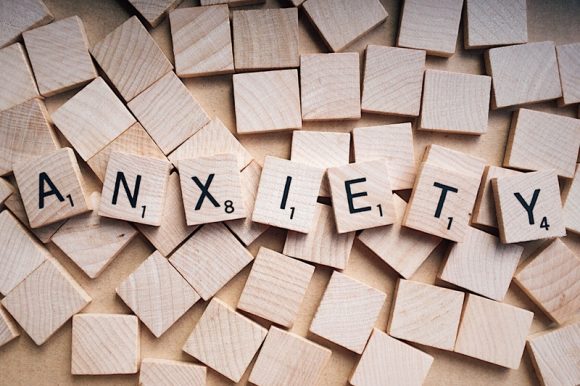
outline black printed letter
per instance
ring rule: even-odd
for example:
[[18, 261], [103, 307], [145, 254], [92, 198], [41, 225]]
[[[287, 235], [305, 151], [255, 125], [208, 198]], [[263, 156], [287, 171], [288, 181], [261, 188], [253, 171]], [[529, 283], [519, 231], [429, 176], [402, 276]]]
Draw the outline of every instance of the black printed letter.
[[206, 196], [215, 207], [220, 207], [219, 203], [214, 198], [209, 191], [209, 188], [214, 178], [215, 174], [210, 174], [205, 184], [202, 184], [200, 180], [196, 176], [192, 177], [193, 180], [200, 189], [201, 190], [201, 194], [194, 209], [199, 211]]
[[125, 192], [128, 198], [132, 208], [136, 208], [140, 185], [141, 179], [141, 175], [137, 175], [135, 183], [135, 186], [133, 194], [130, 192], [129, 187], [123, 172], [118, 171], [117, 173], [112, 202], [113, 206], [117, 204], [118, 195], [119, 193], [120, 183], [122, 182]]
[[530, 225], [534, 225], [535, 221], [534, 220], [533, 210], [536, 204], [540, 191], [540, 189], [536, 189], [533, 194], [531, 201], [529, 205], [527, 203], [519, 192], [514, 194], [518, 201], [519, 201], [526, 211], [528, 215], [528, 220]]
[[438, 188], [442, 189], [437, 207], [435, 213], [434, 217], [436, 218], [440, 218], [444, 203], [448, 192], [458, 193], [458, 189], [453, 187], [436, 182], [434, 182], [434, 186]]
[[[64, 201], [64, 197], [62, 195], [45, 172], [41, 172], [39, 175], [39, 209], [44, 209], [44, 198], [54, 194], [60, 202]], [[49, 186], [50, 190], [45, 192], [44, 188], [45, 183]]]
[[366, 182], [366, 178], [357, 178], [359, 179], [348, 180], [344, 182], [348, 201], [349, 211], [351, 214], [369, 211], [372, 209], [371, 206], [368, 206], [359, 208], [355, 208], [353, 203], [353, 199], [357, 197], [364, 197], [368, 195], [366, 191], [364, 192], [352, 193], [351, 186], [352, 185], [357, 183]]
[[286, 206], [289, 193], [290, 186], [292, 181], [292, 177], [291, 176], [287, 176], [285, 185], [283, 195], [280, 206], [280, 209], [286, 209]]

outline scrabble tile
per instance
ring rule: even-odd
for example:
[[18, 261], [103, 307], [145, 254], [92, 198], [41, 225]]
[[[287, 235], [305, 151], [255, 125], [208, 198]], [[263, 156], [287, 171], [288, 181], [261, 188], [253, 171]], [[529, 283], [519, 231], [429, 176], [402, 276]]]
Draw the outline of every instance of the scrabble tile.
[[139, 325], [137, 317], [130, 315], [100, 314], [81, 314], [73, 316], [72, 341], [72, 350], [71, 373], [77, 375], [135, 374], [139, 371], [140, 349]]
[[203, 109], [186, 87], [173, 72], [169, 72], [127, 104], [130, 109], [165, 154], [168, 154], [203, 127], [209, 122], [209, 118]]
[[2, 204], [13, 194], [15, 189], [14, 188], [8, 181], [2, 178], [0, 178], [0, 204]]
[[[580, 145], [580, 119], [573, 118], [526, 109], [520, 109], [513, 118], [503, 163], [503, 166], [526, 170], [534, 170], [554, 169], [561, 177], [572, 178], [576, 167], [576, 162]], [[548, 126], [552, 130], [545, 130]]]
[[135, 119], [102, 78], [99, 77], [86, 86], [66, 102], [51, 115], [52, 120], [61, 132], [85, 161], [91, 158], [135, 123]]
[[504, 367], [518, 370], [523, 352], [527, 335], [531, 325], [534, 314], [530, 311], [470, 294], [468, 293], [454, 351], [459, 353]]
[[162, 359], [156, 359], [148, 358], [141, 361], [139, 381], [140, 386], [206, 386], [207, 367], [187, 362]]
[[462, 243], [456, 243], [451, 245], [444, 265], [438, 277], [443, 280], [478, 294], [501, 302], [505, 297], [523, 251], [523, 246], [517, 245], [501, 244], [498, 238], [482, 231], [469, 227]]
[[[230, 26], [229, 11], [227, 5], [216, 5], [218, 6], [182, 8], [172, 11], [169, 15], [171, 30], [176, 73], [180, 77], [192, 77], [231, 73], [234, 71], [233, 53]], [[199, 31], [204, 31], [205, 37], [199, 38]]]
[[486, 161], [484, 159], [462, 152], [434, 144], [432, 144], [427, 146], [424, 154], [423, 161], [438, 168], [449, 169], [462, 174], [471, 175], [480, 179], [483, 174], [486, 165]]
[[183, 0], [157, 0], [153, 1], [149, 0], [129, 0], [130, 3], [145, 20], [149, 26], [153, 28], [160, 24], [161, 22], [169, 12], [178, 6]]
[[410, 386], [423, 384], [433, 362], [434, 358], [426, 353], [398, 340], [391, 337], [387, 334], [377, 329], [374, 329], [370, 339], [350, 379], [350, 383], [354, 386], [365, 386], [391, 384], [404, 385]]
[[328, 169], [328, 177], [332, 195], [333, 206], [338, 233], [342, 233], [392, 224], [397, 220], [393, 202], [393, 196], [388, 173], [387, 160], [382, 159], [360, 163], [356, 163]]
[[233, 77], [234, 98], [237, 132], [239, 134], [259, 133], [302, 128], [302, 123], [298, 79], [298, 74], [296, 70], [282, 70], [276, 71], [236, 74]]
[[[129, 223], [99, 216], [96, 210], [87, 213], [70, 219], [52, 236], [52, 242], [62, 250], [84, 272], [92, 279], [97, 277], [138, 233]], [[100, 192], [93, 192], [88, 200], [92, 208], [98, 208], [100, 200]]]
[[0, 347], [8, 343], [14, 339], [20, 336], [20, 333], [16, 324], [10, 318], [8, 314], [0, 304]]
[[258, 385], [313, 386], [319, 384], [320, 377], [332, 353], [329, 349], [309, 341], [299, 336], [282, 330], [276, 327], [272, 326], [269, 331], [265, 341], [250, 375], [249, 381], [253, 384]]
[[46, 97], [72, 89], [84, 84], [98, 76], [88, 50], [88, 41], [82, 20], [77, 16], [73, 16], [23, 33], [24, 40], [37, 83], [40, 94]]
[[492, 184], [499, 228], [501, 241], [505, 243], [512, 243], [565, 236], [566, 232], [564, 226], [558, 180], [554, 170], [547, 170], [531, 173], [526, 173], [519, 175], [493, 179]]
[[580, 213], [580, 165], [577, 164], [575, 176], [567, 194], [565, 202], [563, 209], [563, 213], [566, 229], [570, 231], [575, 233], [580, 234], [580, 218], [577, 213]]
[[497, 228], [498, 226], [496, 214], [495, 202], [493, 196], [491, 180], [495, 178], [500, 178], [508, 176], [512, 176], [520, 174], [520, 172], [505, 168], [489, 165], [491, 166], [486, 166], [475, 203], [471, 219], [471, 223], [474, 224]]
[[435, 2], [428, 0], [409, 0], [403, 5], [398, 37], [397, 46], [411, 48], [427, 50], [427, 54], [446, 57], [452, 56], [455, 52], [459, 27], [463, 4], [463, 0], [446, 0]]
[[8, 1], [0, 3], [0, 47], [15, 43], [20, 37], [21, 33], [32, 28], [50, 23], [54, 20], [53, 16], [45, 5], [42, 0], [21, 0], [19, 1]]
[[467, 0], [465, 5], [464, 34], [465, 49], [504, 45], [527, 43], [528, 39], [527, 24], [527, 9], [525, 0], [516, 0], [512, 1], [494, 0], [488, 1], [484, 3], [476, 0]]
[[361, 37], [372, 29], [385, 21], [388, 15], [386, 11], [380, 2], [376, 0], [362, 0], [355, 2], [347, 0], [308, 0], [302, 4], [307, 15], [321, 35], [327, 46], [334, 52], [338, 52], [344, 50], [348, 45]]
[[580, 43], [572, 43], [570, 44], [558, 45], [556, 48], [558, 64], [563, 96], [561, 102], [566, 105], [580, 102], [580, 80], [577, 74], [577, 69], [580, 65]]
[[341, 234], [337, 233], [333, 210], [330, 206], [318, 203], [317, 202], [315, 216], [315, 225], [312, 231], [308, 233], [301, 233], [292, 231], [288, 231], [284, 247], [283, 253], [290, 256], [303, 260], [331, 267], [342, 270], [346, 268], [352, 248], [354, 240], [355, 232], [349, 232]]
[[554, 42], [547, 41], [545, 42], [537, 42], [489, 49], [485, 54], [485, 62], [487, 74], [493, 77], [492, 107], [497, 108], [530, 103], [559, 98], [562, 94]]
[[421, 265], [441, 242], [441, 238], [409, 228], [403, 227], [401, 223], [408, 204], [397, 195], [393, 195], [394, 206], [397, 217], [396, 222], [391, 225], [380, 227], [367, 229], [358, 235], [358, 239], [392, 268], [400, 275], [404, 278], [409, 279], [418, 269]]
[[126, 102], [130, 101], [136, 96], [173, 69], [172, 65], [137, 17], [133, 16], [118, 27], [92, 48], [91, 53], [102, 69]]
[[239, 382], [242, 376], [261, 345], [267, 334], [267, 330], [249, 319], [237, 313], [219, 299], [213, 299], [208, 306], [183, 347], [184, 351], [234, 382]]
[[202, 298], [207, 301], [255, 258], [227, 229], [222, 223], [214, 223], [205, 225], [190, 238], [170, 257], [169, 261], [180, 273]]
[[249, 5], [260, 4], [265, 2], [265, 0], [201, 0], [201, 5], [204, 6], [220, 4], [226, 4], [230, 7]]
[[576, 319], [580, 314], [580, 257], [574, 254], [560, 239], [556, 239], [546, 247], [538, 250], [534, 254], [518, 272], [514, 277], [514, 281], [551, 319], [560, 324]]
[[373, 45], [367, 45], [365, 64], [362, 98], [362, 112], [409, 116], [418, 116], [420, 111], [423, 79], [425, 69], [426, 55], [425, 51], [402, 48]]
[[63, 148], [51, 153], [14, 165], [14, 173], [30, 225], [34, 228], [49, 224], [81, 214], [91, 210], [86, 196], [83, 178], [73, 151], [69, 148]]
[[338, 272], [334, 272], [327, 287], [310, 327], [311, 332], [358, 354], [362, 353], [386, 299], [385, 294], [356, 280]]
[[232, 19], [235, 69], [238, 71], [243, 70], [252, 70], [286, 68], [299, 66], [298, 35], [298, 10], [294, 8], [284, 8], [282, 9], [265, 9], [234, 11]]
[[323, 169], [301, 164], [297, 162], [285, 160], [270, 156], [266, 156], [252, 215], [252, 221], [304, 233], [308, 233], [313, 229], [315, 209], [319, 189], [323, 174]]
[[420, 129], [424, 130], [451, 133], [479, 135], [487, 132], [487, 128], [491, 82], [491, 77], [482, 75], [476, 75], [434, 70], [426, 70], [423, 94]]
[[307, 290], [314, 271], [314, 267], [269, 249], [261, 247], [256, 257], [238, 303], [237, 308], [273, 322], [287, 328], [291, 327], [296, 319], [299, 309]]
[[132, 273], [120, 284], [116, 291], [119, 296], [158, 339], [166, 331], [201, 298], [170, 263], [156, 250]]
[[358, 53], [338, 53], [334, 54], [318, 54], [300, 55], [300, 78], [302, 118], [305, 121], [347, 119], [360, 119], [361, 115], [360, 94], [360, 78], [359, 57]]
[[0, 50], [0, 83], [4, 85], [4, 89], [0, 97], [0, 112], [39, 96], [35, 80], [23, 47], [19, 42]]
[[117, 152], [112, 152], [108, 163], [98, 215], [102, 216], [144, 224], [160, 226], [162, 221], [167, 183], [170, 170], [170, 163], [162, 160]]
[[63, 325], [75, 314], [82, 310], [92, 299], [62, 266], [53, 258], [48, 258], [35, 270], [11, 291], [1, 302], [4, 307], [39, 347], [43, 344]]

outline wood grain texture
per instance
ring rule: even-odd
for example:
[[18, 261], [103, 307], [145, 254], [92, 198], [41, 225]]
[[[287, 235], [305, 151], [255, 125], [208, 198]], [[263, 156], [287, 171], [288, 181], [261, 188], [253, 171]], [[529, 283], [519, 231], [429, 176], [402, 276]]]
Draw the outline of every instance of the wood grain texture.
[[139, 380], [140, 386], [206, 386], [207, 367], [187, 362], [171, 360], [146, 358], [141, 362]]
[[129, 0], [130, 3], [145, 20], [149, 26], [153, 28], [160, 24], [161, 22], [169, 12], [178, 6], [183, 0]]
[[0, 348], [21, 335], [16, 324], [10, 317], [8, 313], [4, 309], [0, 304]]
[[20, 1], [8, 1], [0, 3], [0, 47], [15, 43], [20, 37], [21, 33], [30, 29], [52, 22], [55, 19], [42, 0], [22, 0]]
[[249, 5], [260, 4], [265, 2], [265, 0], [201, 0], [201, 5], [204, 6], [214, 5], [221, 4], [226, 4], [230, 7], [234, 7], [238, 6]]
[[515, 0], [511, 1], [497, 0], [482, 2], [475, 0], [467, 0], [465, 4], [464, 35], [464, 45], [466, 49], [503, 45], [528, 43], [527, 14], [526, 0]]
[[577, 214], [580, 213], [580, 165], [577, 165], [575, 175], [572, 183], [567, 193], [565, 203], [563, 209], [563, 213], [566, 229], [577, 234], [580, 234], [580, 216]]
[[0, 178], [0, 205], [2, 204], [14, 193], [15, 189], [8, 181], [3, 178]]
[[0, 97], [0, 112], [39, 96], [38, 89], [22, 44], [17, 43], [0, 50], [0, 81], [5, 87]]
[[471, 175], [480, 179], [484, 171], [487, 161], [481, 158], [459, 151], [436, 144], [432, 144], [427, 146], [424, 154], [423, 161], [440, 168], [449, 169], [462, 174]]
[[560, 102], [565, 105], [576, 103], [580, 103], [580, 78], [577, 69], [580, 65], [580, 43], [570, 43], [556, 46], [556, 51], [563, 96]]

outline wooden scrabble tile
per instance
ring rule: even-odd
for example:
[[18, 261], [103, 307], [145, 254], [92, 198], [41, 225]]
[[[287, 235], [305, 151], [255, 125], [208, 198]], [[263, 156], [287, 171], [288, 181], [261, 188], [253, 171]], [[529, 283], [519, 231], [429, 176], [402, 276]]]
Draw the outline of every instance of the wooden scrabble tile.
[[265, 341], [250, 375], [249, 382], [256, 385], [313, 386], [319, 384], [319, 379], [332, 353], [331, 350], [309, 341], [297, 335], [282, 330], [276, 327], [272, 326], [269, 331]]
[[338, 233], [342, 233], [392, 224], [397, 220], [393, 202], [391, 185], [387, 167], [388, 161], [384, 159], [352, 164], [328, 169], [328, 177], [332, 195], [333, 206]]
[[172, 65], [137, 17], [133, 16], [118, 27], [92, 48], [90, 52], [127, 103], [167, 73], [173, 69]]
[[19, 1], [4, 2], [0, 3], [0, 47], [15, 43], [20, 37], [21, 33], [35, 27], [47, 24], [54, 20], [53, 16], [45, 5], [42, 0], [21, 0]]
[[222, 4], [226, 4], [230, 7], [249, 5], [260, 4], [265, 2], [265, 0], [201, 0], [201, 5], [204, 6]]
[[385, 21], [388, 14], [380, 2], [376, 0], [362, 0], [355, 2], [347, 0], [308, 0], [303, 3], [303, 8], [309, 18], [320, 33], [327, 46], [334, 52], [338, 52], [343, 50], [351, 43], [363, 36], [372, 29]]
[[512, 176], [520, 174], [521, 172], [505, 168], [490, 165], [486, 167], [483, 175], [471, 218], [471, 223], [474, 224], [497, 228], [498, 226], [496, 214], [495, 202], [493, 196], [491, 180], [495, 178], [500, 178], [508, 176]]
[[204, 226], [183, 244], [170, 258], [170, 262], [204, 300], [208, 300], [247, 265], [251, 262], [254, 258], [225, 226], [220, 223], [212, 223]]
[[484, 159], [462, 152], [434, 144], [432, 144], [427, 146], [424, 154], [423, 161], [437, 167], [454, 171], [463, 174], [472, 175], [480, 180], [486, 166], [486, 162]]
[[501, 302], [505, 297], [523, 251], [523, 246], [517, 245], [501, 244], [498, 238], [482, 231], [469, 227], [463, 242], [451, 245], [447, 258], [441, 271], [438, 276], [441, 279], [475, 293]]
[[62, 250], [84, 272], [92, 279], [96, 278], [138, 233], [129, 223], [99, 216], [96, 209], [99, 205], [100, 199], [100, 192], [95, 192], [90, 195], [88, 202], [94, 210], [88, 213], [69, 219], [52, 237], [52, 242]]
[[363, 351], [386, 299], [385, 294], [356, 280], [338, 272], [333, 273], [310, 327], [311, 332], [359, 354]]
[[315, 216], [315, 225], [312, 231], [308, 233], [301, 233], [292, 231], [288, 231], [284, 247], [283, 253], [289, 256], [342, 270], [346, 268], [350, 255], [354, 240], [355, 232], [349, 232], [341, 234], [337, 233], [333, 210], [330, 206], [318, 203], [317, 202]]
[[566, 229], [570, 231], [575, 233], [580, 234], [580, 216], [577, 214], [580, 213], [580, 164], [577, 164], [575, 176], [567, 194], [565, 202], [563, 209], [563, 213]]
[[180, 361], [161, 359], [154, 359], [148, 358], [141, 361], [139, 380], [139, 385], [144, 386], [206, 386], [207, 371], [206, 367], [192, 363]]
[[61, 132], [85, 161], [91, 158], [135, 123], [135, 119], [102, 78], [99, 77], [86, 86], [50, 115], [53, 121]]
[[391, 337], [378, 329], [374, 329], [370, 339], [350, 379], [350, 383], [354, 386], [365, 386], [391, 384], [414, 386], [422, 385], [429, 371], [434, 359], [432, 356], [405, 343]]
[[526, 340], [534, 314], [530, 311], [470, 294], [468, 293], [454, 351], [472, 357], [504, 367], [515, 369], [519, 367]]
[[23, 37], [40, 94], [46, 97], [75, 88], [97, 77], [97, 73], [88, 50], [88, 41], [82, 20], [76, 15], [23, 33]]
[[435, 2], [428, 0], [409, 0], [404, 3], [402, 11], [402, 15], [400, 23], [397, 46], [411, 48], [426, 50], [429, 55], [448, 57], [452, 56], [455, 52], [459, 27], [463, 4], [463, 0], [446, 0]]
[[5, 308], [32, 339], [39, 346], [46, 342], [51, 336], [75, 314], [84, 308], [92, 299], [62, 266], [53, 258], [48, 258], [9, 293], [1, 302]]
[[393, 225], [367, 229], [358, 235], [358, 239], [392, 268], [405, 279], [409, 279], [439, 244], [441, 242], [441, 238], [401, 226], [402, 220], [407, 207], [407, 203], [397, 195], [393, 195], [394, 206], [397, 217], [396, 221]]
[[216, 371], [235, 382], [239, 382], [242, 376], [261, 345], [267, 334], [267, 330], [249, 319], [237, 313], [219, 299], [212, 299], [184, 346], [183, 350]]
[[14, 192], [15, 190], [13, 186], [6, 180], [2, 178], [0, 178], [0, 205], [4, 203]]
[[546, 170], [532, 173], [524, 173], [519, 175], [493, 179], [492, 184], [499, 228], [501, 241], [505, 243], [512, 243], [565, 236], [566, 232], [563, 219], [559, 187], [557, 176], [553, 170]]
[[491, 82], [491, 77], [487, 76], [448, 72], [428, 69], [425, 73], [420, 129], [423, 130], [463, 134], [481, 135], [487, 132], [487, 128]]
[[319, 189], [324, 170], [271, 156], [267, 156], [264, 163], [252, 216], [252, 221], [275, 226], [304, 233], [308, 233], [313, 229], [315, 209]]
[[169, 12], [178, 6], [183, 1], [181, 0], [128, 0], [131, 4], [145, 20], [149, 26], [153, 28], [160, 24], [161, 22]]
[[86, 196], [83, 178], [73, 150], [69, 148], [63, 148], [51, 153], [14, 165], [14, 173], [31, 228], [35, 228], [84, 213], [91, 209]]
[[302, 124], [298, 78], [297, 70], [281, 70], [275, 71], [235, 74], [233, 78], [236, 124], [238, 134], [260, 133], [301, 128]]
[[73, 317], [72, 338], [72, 350], [71, 373], [76, 375], [136, 374], [139, 370], [140, 354], [140, 346], [139, 325], [137, 317], [130, 315], [100, 314], [80, 314]]
[[285, 68], [299, 66], [298, 35], [298, 10], [294, 8], [284, 8], [282, 9], [265, 9], [234, 11], [232, 18], [235, 68], [237, 71]]
[[366, 53], [362, 99], [362, 111], [372, 113], [412, 116], [418, 116], [420, 111], [423, 79], [425, 69], [426, 55], [425, 51], [402, 48], [373, 45], [367, 45]]
[[318, 54], [300, 55], [300, 77], [302, 120], [306, 121], [348, 119], [361, 119], [359, 53], [334, 53], [332, 54]]
[[497, 108], [530, 103], [559, 98], [562, 94], [554, 42], [548, 41], [544, 42], [537, 42], [489, 49], [485, 54], [486, 73], [493, 77], [492, 107]]
[[[554, 169], [561, 177], [572, 178], [574, 175], [580, 142], [580, 119], [573, 118], [526, 109], [519, 109], [512, 120], [512, 125], [507, 143], [503, 166], [526, 170], [534, 170]], [[545, 130], [548, 126], [552, 130]]]
[[16, 324], [10, 318], [8, 314], [0, 304], [0, 347], [8, 343], [14, 339], [20, 336], [20, 333]]
[[[218, 6], [182, 8], [172, 11], [169, 16], [170, 21], [176, 73], [180, 77], [188, 77], [203, 76], [230, 73], [234, 71], [233, 53], [229, 17], [229, 10], [227, 5], [216, 5]], [[199, 31], [204, 31], [205, 37], [199, 38]]]
[[98, 214], [102, 216], [144, 224], [160, 226], [162, 221], [167, 183], [171, 163], [162, 160], [117, 152], [112, 152], [109, 159]]
[[476, 0], [467, 0], [465, 6], [464, 33], [464, 44], [466, 49], [487, 47], [491, 46], [527, 43], [528, 39], [527, 24], [527, 9], [525, 0], [504, 1], [502, 0], [493, 0], [483, 3]]
[[0, 50], [0, 83], [5, 85], [2, 93], [0, 96], [0, 112], [39, 96], [35, 80], [23, 47], [19, 42]]
[[560, 78], [562, 87], [563, 96], [561, 102], [566, 105], [580, 102], [580, 80], [577, 74], [577, 69], [580, 65], [580, 43], [574, 43], [556, 46]]
[[182, 82], [173, 72], [169, 72], [127, 104], [130, 109], [163, 152], [167, 155], [209, 122], [209, 118], [204, 110]]
[[247, 213], [242, 195], [241, 179], [237, 163], [237, 158], [235, 154], [221, 154], [216, 156], [179, 160], [178, 165], [180, 177], [180, 182], [186, 216], [187, 226], [245, 218]]
[[314, 267], [269, 249], [261, 247], [256, 257], [238, 303], [237, 308], [273, 322], [287, 328], [291, 327], [296, 319], [299, 309], [307, 290], [314, 271]]
[[120, 284], [116, 291], [119, 296], [156, 337], [158, 338], [178, 320], [188, 310], [201, 298], [170, 263], [156, 250], [132, 273]]

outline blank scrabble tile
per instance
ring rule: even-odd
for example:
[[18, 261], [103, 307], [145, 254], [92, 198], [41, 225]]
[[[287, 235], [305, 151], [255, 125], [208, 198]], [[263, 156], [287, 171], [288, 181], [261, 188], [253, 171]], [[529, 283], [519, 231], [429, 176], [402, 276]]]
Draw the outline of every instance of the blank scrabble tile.
[[162, 220], [167, 183], [170, 170], [170, 163], [162, 160], [117, 152], [112, 152], [107, 167], [98, 214], [102, 216], [149, 225], [161, 226]]
[[252, 216], [252, 221], [304, 233], [310, 232], [314, 226], [314, 220], [315, 208], [320, 185], [324, 171], [323, 169], [301, 164], [297, 162], [285, 160], [268, 155], [265, 159]]
[[[169, 16], [176, 72], [179, 77], [194, 77], [230, 73], [234, 71], [233, 53], [229, 17], [229, 10], [227, 5], [216, 5], [218, 6], [182, 8], [172, 11]], [[200, 31], [204, 32], [205, 36], [200, 38], [199, 36]]]
[[86, 86], [50, 115], [59, 130], [66, 138], [85, 161], [91, 158], [135, 123], [135, 119], [103, 79], [99, 77]]
[[156, 82], [128, 103], [129, 108], [164, 153], [168, 154], [203, 127], [209, 122], [209, 118], [204, 110], [182, 82], [173, 72], [169, 72]]
[[385, 294], [356, 280], [338, 272], [334, 272], [327, 287], [310, 327], [311, 332], [358, 354], [362, 353], [386, 299]]
[[0, 304], [0, 347], [8, 343], [14, 339], [20, 336], [20, 333], [16, 324], [12, 320], [2, 306]]
[[287, 328], [292, 327], [307, 290], [314, 271], [314, 267], [269, 249], [261, 247], [255, 259], [250, 273], [237, 305], [238, 309], [271, 321]]
[[235, 70], [252, 70], [286, 68], [299, 66], [298, 10], [294, 8], [284, 8], [282, 9], [263, 9], [234, 11], [232, 18]]
[[238, 382], [262, 344], [267, 334], [267, 330], [244, 316], [237, 313], [219, 299], [213, 299], [208, 306], [183, 347], [184, 351], [234, 382]]
[[424, 130], [451, 133], [479, 135], [486, 133], [487, 129], [491, 83], [491, 77], [482, 75], [476, 75], [434, 70], [426, 70], [423, 94], [420, 129]]
[[362, 98], [362, 112], [409, 116], [418, 116], [421, 108], [421, 99], [426, 58], [425, 51], [411, 49], [373, 45], [367, 45], [365, 64]]
[[462, 174], [471, 175], [480, 179], [487, 163], [484, 159], [459, 151], [448, 148], [436, 144], [432, 144], [427, 146], [424, 154], [423, 161], [437, 167], [445, 169], [449, 169]]
[[300, 55], [300, 78], [302, 118], [305, 121], [349, 119], [361, 119], [359, 53], [332, 53], [330, 54], [318, 54]]
[[97, 210], [100, 200], [100, 192], [93, 192], [88, 199], [93, 211], [67, 220], [52, 237], [51, 241], [57, 246], [84, 272], [92, 279], [97, 277], [138, 233], [129, 223], [99, 216]]
[[301, 128], [302, 124], [298, 78], [297, 70], [272, 71], [240, 74], [233, 75], [233, 82], [237, 134], [260, 133]]
[[75, 314], [82, 310], [92, 299], [62, 266], [53, 258], [49, 258], [19, 284], [2, 300], [2, 304], [37, 345], [42, 345], [63, 325]]
[[517, 245], [501, 244], [497, 237], [471, 227], [469, 227], [463, 242], [451, 245], [444, 265], [438, 277], [443, 280], [478, 294], [500, 302], [504, 299], [523, 252], [523, 246]]
[[119, 26], [91, 49], [91, 53], [102, 69], [126, 102], [130, 101], [136, 96], [173, 69], [172, 65], [137, 17], [133, 16]]
[[265, 2], [265, 0], [201, 0], [201, 5], [203, 6], [221, 4], [227, 4], [229, 7], [233, 7], [247, 5], [251, 5], [260, 4]]
[[2, 178], [0, 178], [0, 204], [2, 204], [13, 194], [15, 190], [13, 186], [6, 180]]
[[119, 296], [157, 338], [167, 331], [176, 321], [201, 298], [171, 264], [156, 250], [132, 273], [120, 284], [116, 291]]
[[165, 16], [182, 2], [182, 0], [129, 0], [130, 3], [145, 20], [149, 26], [154, 28], [161, 23]]
[[53, 16], [45, 5], [42, 0], [22, 0], [18, 1], [8, 1], [0, 3], [0, 48], [10, 44], [15, 43], [20, 37], [21, 33], [32, 28], [50, 23], [54, 20]]
[[403, 6], [398, 37], [397, 46], [411, 48], [426, 50], [429, 55], [448, 57], [452, 56], [455, 52], [459, 27], [463, 4], [463, 0], [446, 0], [435, 2], [428, 0], [407, 0]]
[[23, 47], [19, 42], [0, 50], [0, 83], [4, 85], [3, 91], [0, 97], [0, 112], [39, 96], [39, 94], [34, 77]]
[[481, 360], [512, 369], [518, 369], [520, 364], [526, 340], [534, 314], [530, 311], [470, 294], [468, 293], [454, 351]]
[[521, 172], [496, 166], [488, 165], [485, 169], [480, 186], [474, 207], [471, 219], [471, 223], [474, 224], [486, 226], [494, 228], [498, 227], [495, 204], [492, 188], [491, 179], [517, 175]]
[[272, 326], [269, 331], [265, 341], [250, 375], [249, 382], [256, 385], [299, 386], [313, 386], [319, 384], [319, 380], [332, 354], [331, 350], [309, 341], [299, 336]]
[[580, 234], [580, 216], [577, 214], [580, 213], [580, 165], [577, 165], [575, 175], [572, 183], [566, 197], [565, 203], [563, 209], [563, 213], [566, 229], [570, 231], [575, 233]]
[[493, 179], [492, 185], [501, 241], [505, 243], [512, 243], [565, 236], [566, 232], [563, 219], [558, 179], [553, 169], [530, 173], [523, 173], [519, 175]]
[[495, 0], [483, 2], [475, 0], [467, 0], [465, 6], [464, 33], [464, 44], [466, 49], [503, 45], [507, 45], [527, 43], [528, 39], [527, 22], [527, 9], [525, 0], [515, 0], [511, 1]]
[[24, 40], [37, 83], [40, 94], [46, 97], [72, 89], [84, 84], [98, 76], [88, 50], [88, 41], [82, 20], [77, 16], [73, 16], [23, 33]]
[[556, 48], [561, 83], [563, 96], [561, 102], [566, 105], [580, 102], [580, 79], [577, 74], [577, 70], [580, 65], [580, 43], [572, 43], [570, 44], [558, 45]]
[[186, 216], [187, 225], [198, 225], [208, 223], [245, 218], [247, 213], [242, 195], [242, 191], [240, 173], [238, 169], [236, 154], [220, 154], [215, 156], [181, 160], [178, 163], [180, 182]]
[[139, 380], [139, 385], [144, 386], [206, 386], [207, 371], [206, 367], [197, 364], [181, 361], [148, 358], [141, 361]]
[[72, 350], [71, 371], [72, 375], [99, 375], [122, 374], [134, 374], [139, 371], [140, 353], [140, 346], [139, 325], [137, 317], [130, 315], [102, 314], [80, 314], [74, 316], [72, 331]]
[[385, 21], [388, 15], [381, 3], [377, 0], [362, 0], [355, 2], [348, 0], [309, 0], [303, 3], [303, 8], [307, 15], [321, 35], [328, 47], [334, 52], [338, 52], [344, 49], [351, 43], [363, 36], [372, 29]]
[[485, 61], [487, 74], [493, 77], [492, 108], [498, 108], [525, 104], [558, 98], [562, 96], [556, 53], [554, 42], [547, 41], [545, 42], [537, 42], [489, 49], [485, 54]]
[[207, 301], [254, 259], [252, 255], [223, 224], [219, 223], [206, 224], [174, 252], [169, 261], [180, 273], [202, 298]]
[[24, 161], [14, 166], [14, 173], [30, 226], [34, 228], [49, 224], [81, 214], [91, 210], [86, 196], [83, 178], [73, 150], [69, 148], [62, 148], [50, 154]]

